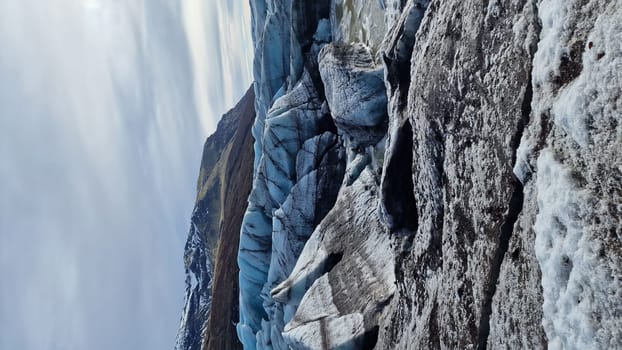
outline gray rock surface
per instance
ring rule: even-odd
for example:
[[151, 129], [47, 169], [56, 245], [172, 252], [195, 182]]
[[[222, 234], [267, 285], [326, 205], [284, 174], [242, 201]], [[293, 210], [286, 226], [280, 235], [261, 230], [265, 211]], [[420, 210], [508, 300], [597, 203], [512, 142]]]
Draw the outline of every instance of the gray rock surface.
[[[395, 229], [411, 226], [414, 230], [402, 230], [400, 239], [411, 248], [400, 252], [400, 293], [405, 297], [395, 300], [395, 321], [381, 341], [384, 347], [412, 348], [483, 348], [487, 344], [491, 314], [492, 302], [515, 223], [522, 206], [522, 187], [512, 173], [516, 149], [529, 117], [531, 97], [530, 68], [539, 27], [533, 12], [535, 4], [524, 1], [507, 2], [503, 7], [503, 16], [498, 15], [493, 5], [485, 6], [475, 1], [448, 1], [441, 3], [431, 2], [415, 37], [410, 64], [410, 81], [400, 81], [408, 42], [413, 42], [408, 18], [397, 21], [404, 26], [402, 39], [394, 35], [386, 46], [391, 49], [386, 53], [387, 77], [391, 90], [390, 106], [391, 128], [382, 190], [389, 223]], [[537, 305], [530, 305], [514, 291], [507, 291], [518, 305], [536, 310], [526, 328], [511, 330], [517, 337], [523, 331], [532, 336], [540, 332]], [[398, 175], [410, 175], [414, 189], [412, 198], [399, 198], [390, 184]], [[393, 203], [397, 200], [416, 208], [417, 225], [398, 225], [401, 213], [394, 209], [405, 207]], [[404, 170], [391, 165], [395, 156], [412, 159], [412, 174], [403, 174]], [[522, 314], [501, 310], [503, 316], [513, 319]], [[529, 293], [539, 294], [539, 285], [528, 285]], [[407, 8], [403, 15], [417, 17], [418, 13]], [[412, 140], [408, 142], [409, 133], [402, 128], [412, 128]], [[412, 155], [404, 156], [409, 150], [400, 147], [411, 148]], [[515, 28], [522, 20], [525, 26]]]

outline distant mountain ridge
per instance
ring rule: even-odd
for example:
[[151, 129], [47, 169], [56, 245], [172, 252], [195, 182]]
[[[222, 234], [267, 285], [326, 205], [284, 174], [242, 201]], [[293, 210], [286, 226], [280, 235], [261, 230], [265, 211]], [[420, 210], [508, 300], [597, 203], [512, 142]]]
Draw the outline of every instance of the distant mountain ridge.
[[253, 89], [251, 88], [234, 108], [223, 116], [215, 133], [206, 140], [203, 155], [197, 187], [197, 198], [191, 221], [191, 225], [184, 255], [186, 270], [186, 302], [176, 342], [175, 349], [193, 350], [208, 349], [230, 349], [241, 348], [234, 328], [238, 318], [238, 286], [237, 279], [238, 269], [236, 259], [241, 221], [251, 187], [253, 154], [251, 128], [255, 119]]
[[[509, 1], [451, 0], [322, 0], [318, 1], [250, 0], [253, 20], [255, 91], [254, 158], [247, 157], [245, 169], [253, 168], [249, 201], [229, 208], [245, 214], [239, 230], [239, 316], [237, 335], [245, 349], [591, 349], [622, 349], [622, 70], [622, 2], [595, 0], [513, 0]], [[229, 294], [214, 292], [213, 302], [233, 306]], [[218, 333], [206, 332], [208, 349], [218, 349], [213, 345]], [[226, 332], [228, 340], [219, 344], [221, 350], [238, 346]], [[220, 254], [215, 263], [229, 265], [233, 256]]]

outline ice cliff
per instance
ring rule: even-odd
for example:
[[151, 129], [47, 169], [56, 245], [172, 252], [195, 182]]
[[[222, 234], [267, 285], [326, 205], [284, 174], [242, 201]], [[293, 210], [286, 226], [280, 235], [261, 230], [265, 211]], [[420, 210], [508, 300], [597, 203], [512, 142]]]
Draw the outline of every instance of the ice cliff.
[[254, 153], [252, 185], [239, 235], [239, 320], [235, 330], [245, 349], [622, 349], [622, 1], [588, 0], [318, 0], [250, 0], [253, 23], [256, 120], [253, 125]]

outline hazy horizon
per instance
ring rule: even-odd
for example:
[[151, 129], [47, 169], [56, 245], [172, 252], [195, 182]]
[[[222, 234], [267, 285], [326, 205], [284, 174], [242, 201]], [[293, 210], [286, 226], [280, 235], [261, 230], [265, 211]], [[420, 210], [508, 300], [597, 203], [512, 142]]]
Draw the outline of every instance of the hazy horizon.
[[33, 0], [0, 0], [0, 128], [2, 135], [0, 142], [0, 270], [3, 278], [0, 287], [0, 348], [25, 350], [172, 349], [184, 299], [183, 250], [194, 200], [203, 142], [213, 132], [220, 116], [233, 106], [251, 84], [252, 54], [248, 3], [237, 4], [196, 0], [54, 0], [43, 2]]

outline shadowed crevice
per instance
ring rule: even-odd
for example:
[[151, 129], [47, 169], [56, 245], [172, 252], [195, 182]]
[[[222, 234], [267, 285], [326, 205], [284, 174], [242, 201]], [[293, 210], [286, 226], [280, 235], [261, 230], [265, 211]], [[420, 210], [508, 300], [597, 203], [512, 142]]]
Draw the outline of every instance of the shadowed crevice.
[[343, 256], [343, 252], [339, 252], [337, 253], [333, 253], [329, 254], [326, 260], [325, 265], [325, 273], [329, 272], [342, 260]]
[[[489, 280], [485, 296], [486, 297], [480, 318], [478, 341], [478, 350], [486, 350], [490, 329], [490, 319], [492, 312], [492, 302], [495, 295], [500, 273], [501, 267], [509, 246], [509, 242], [512, 236], [515, 224], [522, 210], [524, 201], [524, 186], [519, 180], [513, 177], [514, 189], [510, 199], [507, 217], [500, 230], [499, 245], [493, 258]], [[533, 94], [532, 82], [530, 73], [530, 79], [526, 86], [524, 97], [521, 107], [521, 117], [517, 126], [517, 132], [513, 137], [510, 144], [513, 150], [513, 156], [512, 163], [516, 164], [516, 151], [520, 144], [521, 139], [530, 119]]]
[[374, 327], [366, 331], [363, 336], [363, 341], [361, 349], [364, 350], [373, 350], [375, 347], [378, 341], [379, 331], [379, 326], [374, 326]]
[[413, 131], [410, 123], [407, 119], [402, 126], [398, 130], [391, 158], [388, 161], [384, 178], [390, 180], [382, 182], [381, 186], [383, 213], [385, 221], [391, 231], [394, 232], [400, 229], [406, 229], [410, 231], [415, 231], [418, 223], [417, 210], [414, 194], [414, 188], [412, 168], [413, 158], [413, 147], [412, 149]]
[[510, 200], [510, 204], [506, 220], [501, 227], [499, 241], [499, 245], [492, 262], [492, 266], [486, 294], [485, 302], [480, 320], [478, 343], [478, 350], [486, 350], [487, 344], [490, 328], [490, 319], [492, 312], [492, 303], [494, 295], [496, 292], [497, 285], [503, 260], [508, 249], [514, 226], [522, 210], [524, 200], [523, 185], [517, 180], [515, 180], [515, 188]]

